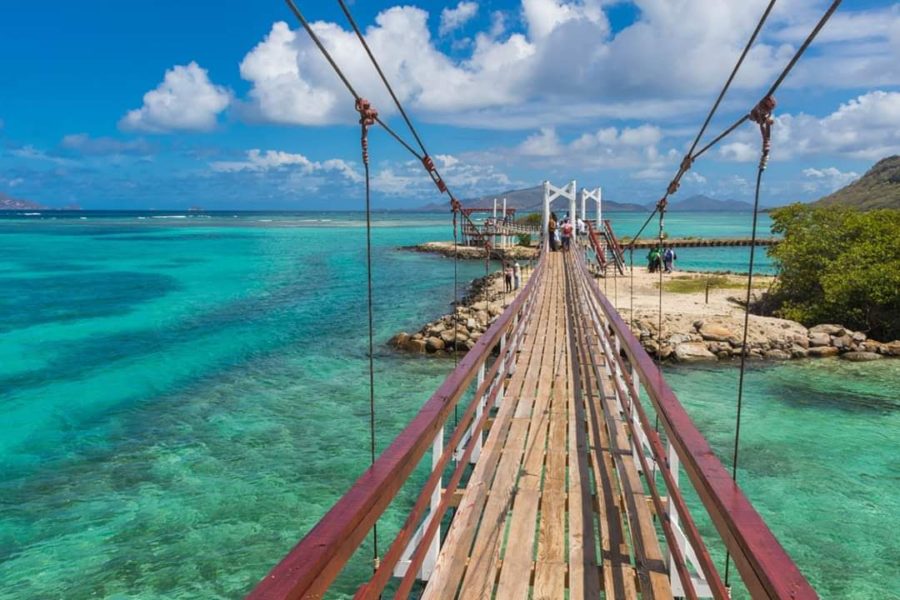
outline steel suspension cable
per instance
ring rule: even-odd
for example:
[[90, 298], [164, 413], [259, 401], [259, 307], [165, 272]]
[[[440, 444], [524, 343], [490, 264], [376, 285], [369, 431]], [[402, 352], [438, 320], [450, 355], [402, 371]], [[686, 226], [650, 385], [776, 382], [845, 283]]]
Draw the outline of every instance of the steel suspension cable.
[[[325, 47], [321, 40], [312, 28], [310, 24], [293, 0], [285, 0], [287, 5], [301, 24], [309, 36], [347, 89], [356, 101], [362, 98], [358, 93], [342, 70]], [[421, 155], [389, 126], [380, 117], [376, 116], [375, 121], [401, 145], [420, 160], [425, 159]]]
[[[679, 180], [697, 158], [729, 134], [747, 119], [746, 116], [736, 122], [698, 152], [694, 154], [696, 148], [734, 79], [773, 8], [776, 0], [771, 0], [758, 22], [743, 50], [705, 119], [690, 148], [686, 154], [677, 174], [673, 181], [677, 190]], [[659, 209], [658, 205], [642, 226], [638, 232], [632, 239], [633, 244]], [[663, 202], [674, 190], [664, 195]]]
[[423, 142], [412, 123], [379, 64], [344, 0], [338, 0], [339, 5], [344, 13], [384, 84], [408, 127], [422, 151], [423, 155], [428, 155]]
[[[372, 261], [371, 222], [371, 196], [370, 171], [368, 158], [367, 133], [368, 122], [364, 113], [360, 120], [362, 135], [361, 139], [363, 154], [365, 185], [366, 241], [367, 289], [368, 337], [369, 396], [370, 420], [370, 467], [374, 465], [376, 458], [375, 386], [374, 367], [374, 303]], [[377, 570], [379, 566], [378, 539], [378, 524], [377, 519], [373, 526], [373, 570]]]
[[[757, 172], [754, 196], [754, 203], [751, 230], [751, 241], [748, 265], [748, 278], [745, 299], [741, 354], [736, 407], [735, 430], [732, 464], [732, 478], [736, 483], [739, 460], [740, 439], [746, 364], [746, 360], [749, 353], [748, 346], [749, 320], [755, 262], [755, 254], [760, 194], [762, 177], [767, 165], [770, 150], [771, 136], [771, 125], [774, 121], [771, 112], [776, 104], [772, 96], [785, 79], [818, 34], [839, 6], [842, 0], [834, 0], [812, 30], [794, 56], [770, 88], [767, 94], [749, 114], [748, 118], [759, 124], [762, 137], [762, 150]], [[726, 551], [725, 580], [726, 587], [729, 583], [730, 565], [730, 553]]]
[[[454, 196], [443, 179], [428, 152], [421, 137], [390, 83], [351, 12], [344, 0], [337, 0], [356, 35], [403, 118], [421, 150], [421, 155], [410, 149], [419, 159], [440, 191], [447, 192], [451, 199], [451, 205], [455, 207]], [[490, 252], [486, 252], [489, 260]]]
[[758, 22], [750, 38], [746, 44], [740, 56], [707, 116], [696, 137], [688, 153], [688, 156], [694, 156], [693, 153], [717, 110], [754, 42], [761, 30], [775, 4], [776, 0], [770, 0], [769, 4]]

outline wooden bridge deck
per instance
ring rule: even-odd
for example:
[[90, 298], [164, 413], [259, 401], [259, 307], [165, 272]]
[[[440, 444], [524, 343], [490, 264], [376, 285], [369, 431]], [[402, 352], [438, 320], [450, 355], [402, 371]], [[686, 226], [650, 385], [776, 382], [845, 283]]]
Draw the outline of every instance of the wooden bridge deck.
[[549, 254], [546, 276], [542, 278], [534, 313], [513, 374], [442, 547], [437, 565], [422, 598], [598, 598], [602, 589], [607, 598], [672, 598], [668, 577], [656, 527], [632, 453], [624, 419], [615, 399], [596, 337], [587, 331], [592, 299], [562, 253]]

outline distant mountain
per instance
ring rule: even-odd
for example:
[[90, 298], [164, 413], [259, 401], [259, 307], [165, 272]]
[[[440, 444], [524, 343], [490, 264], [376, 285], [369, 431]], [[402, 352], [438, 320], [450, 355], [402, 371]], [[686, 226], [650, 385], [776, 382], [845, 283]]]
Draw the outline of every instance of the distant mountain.
[[733, 200], [719, 200], [703, 195], [695, 195], [679, 201], [673, 201], [668, 205], [668, 210], [674, 212], [752, 212], [754, 205], [748, 202]]
[[900, 155], [896, 155], [880, 160], [859, 179], [839, 190], [813, 203], [814, 206], [845, 206], [865, 210], [884, 208], [900, 209]]
[[[498, 198], [498, 210], [502, 205], [502, 199], [506, 198], [508, 208], [514, 208], [520, 213], [538, 212], [542, 211], [543, 195], [543, 186], [536, 186], [530, 188], [506, 191], [499, 193], [461, 200], [463, 207], [492, 207], [494, 198]], [[604, 199], [601, 204], [604, 211], [629, 211], [646, 212], [648, 207], [638, 204], [622, 203]], [[449, 202], [432, 203], [422, 207], [418, 210], [431, 211], [449, 211]], [[560, 200], [555, 200], [552, 206], [554, 211], [565, 211]], [[593, 201], [589, 201], [587, 209], [590, 215], [594, 211]], [[580, 211], [580, 197], [577, 203]]]
[[1, 192], [0, 193], [0, 210], [21, 210], [44, 209], [47, 208], [40, 204], [25, 200], [15, 199]]

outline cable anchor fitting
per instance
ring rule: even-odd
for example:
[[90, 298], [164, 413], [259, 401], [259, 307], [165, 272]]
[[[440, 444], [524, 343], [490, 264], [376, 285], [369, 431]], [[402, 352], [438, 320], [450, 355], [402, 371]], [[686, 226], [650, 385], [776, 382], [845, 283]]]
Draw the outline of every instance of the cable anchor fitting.
[[447, 187], [437, 171], [432, 158], [426, 154], [421, 160], [423, 165], [431, 177], [433, 181], [441, 193], [447, 192]]
[[358, 96], [355, 103], [355, 108], [360, 116], [359, 122], [361, 126], [361, 137], [362, 159], [365, 165], [369, 165], [368, 146], [368, 128], [375, 124], [379, 113], [373, 107], [369, 101]]
[[774, 118], [772, 114], [777, 102], [773, 96], [767, 96], [761, 100], [749, 113], [749, 119], [759, 125], [762, 141], [762, 151], [759, 165], [759, 169], [763, 170], [766, 168], [769, 156], [771, 144], [771, 127], [774, 122]]

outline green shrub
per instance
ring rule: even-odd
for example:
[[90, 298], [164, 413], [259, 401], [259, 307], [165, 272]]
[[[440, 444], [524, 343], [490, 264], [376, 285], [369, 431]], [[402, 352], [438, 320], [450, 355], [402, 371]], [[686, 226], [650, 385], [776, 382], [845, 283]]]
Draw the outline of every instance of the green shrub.
[[531, 234], [520, 234], [517, 236], [518, 240], [518, 245], [520, 246], [531, 247], [532, 238]]
[[829, 322], [864, 331], [877, 340], [900, 338], [900, 232], [900, 210], [886, 209], [863, 212], [838, 207], [814, 208], [799, 203], [771, 211], [773, 233], [784, 235], [783, 241], [767, 250], [778, 268], [779, 277], [773, 292], [777, 314], [808, 325]]

